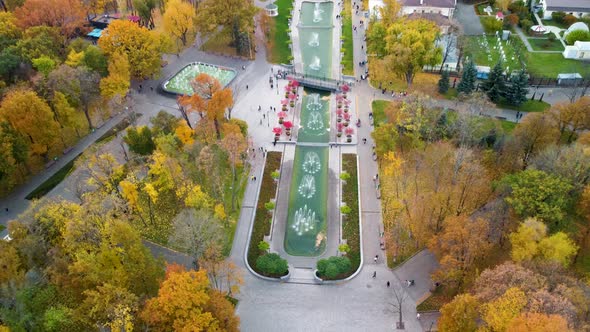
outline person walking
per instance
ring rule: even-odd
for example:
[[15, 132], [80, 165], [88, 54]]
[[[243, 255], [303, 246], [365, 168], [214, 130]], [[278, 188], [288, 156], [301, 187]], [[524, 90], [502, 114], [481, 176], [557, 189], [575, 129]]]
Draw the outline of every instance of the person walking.
[[375, 255], [374, 260], [376, 264], [378, 260], [378, 255]]
[[374, 271], [372, 278], [376, 278], [376, 271]]
[[387, 288], [390, 288], [390, 281], [387, 281], [386, 286], [387, 284]]
[[420, 320], [421, 315], [419, 314], [421, 313], [417, 313], [416, 317], [418, 321], [419, 320]]

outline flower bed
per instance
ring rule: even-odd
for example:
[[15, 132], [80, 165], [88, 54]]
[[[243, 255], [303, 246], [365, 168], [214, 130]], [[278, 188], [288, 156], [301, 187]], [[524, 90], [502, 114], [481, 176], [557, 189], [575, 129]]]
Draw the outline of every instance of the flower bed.
[[258, 257], [267, 253], [259, 249], [258, 246], [259, 242], [264, 240], [264, 235], [269, 235], [271, 225], [270, 218], [271, 218], [264, 204], [275, 198], [277, 183], [272, 177], [272, 173], [280, 168], [282, 153], [278, 152], [268, 152], [266, 160], [266, 164], [264, 169], [264, 173], [261, 180], [261, 187], [256, 208], [256, 213], [248, 250], [248, 263], [252, 269], [259, 273], [261, 273], [256, 267], [256, 262]]
[[350, 208], [350, 210], [343, 222], [342, 230], [344, 240], [345, 238], [350, 249], [347, 255], [351, 263], [351, 270], [347, 276], [353, 274], [358, 268], [360, 264], [360, 242], [358, 189], [357, 156], [354, 154], [342, 154], [342, 170], [350, 175], [350, 177], [343, 186], [342, 191], [343, 202]]

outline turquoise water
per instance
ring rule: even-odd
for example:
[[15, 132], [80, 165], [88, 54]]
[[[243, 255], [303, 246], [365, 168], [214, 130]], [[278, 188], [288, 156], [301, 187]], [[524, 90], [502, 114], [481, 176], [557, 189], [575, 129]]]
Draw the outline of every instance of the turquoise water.
[[217, 79], [223, 88], [226, 86], [234, 79], [237, 74], [235, 70], [230, 68], [222, 67], [210, 64], [196, 62], [188, 65], [183, 68], [172, 77], [168, 82], [164, 83], [163, 87], [165, 91], [178, 94], [187, 95], [193, 95], [193, 90], [190, 83], [193, 79], [201, 73], [204, 73]]
[[[328, 176], [328, 149], [325, 144], [329, 142], [330, 116], [330, 93], [311, 89], [304, 89], [300, 117], [300, 127], [298, 131], [298, 138], [294, 161], [292, 180], [289, 196], [289, 204], [287, 224], [284, 244], [285, 250], [288, 254], [296, 256], [317, 256], [322, 254], [326, 247]], [[333, 3], [319, 3], [316, 8], [316, 3], [304, 2], [302, 6], [299, 34], [304, 70], [305, 75], [317, 76], [331, 78], [332, 36], [332, 23]], [[322, 146], [311, 146], [310, 144], [318, 143]]]
[[[303, 64], [303, 74], [324, 78], [331, 78], [333, 34], [332, 36], [333, 25], [332, 20], [333, 6], [333, 2], [321, 3], [302, 2], [302, 6], [299, 33], [300, 45]], [[319, 11], [319, 17], [314, 13]], [[318, 17], [320, 20], [315, 22]]]
[[326, 243], [327, 201], [328, 173], [328, 147], [317, 147], [297, 146], [295, 154], [292, 182], [290, 190], [288, 220], [284, 244], [286, 252], [292, 255], [301, 256], [316, 256], [322, 254], [325, 249]]

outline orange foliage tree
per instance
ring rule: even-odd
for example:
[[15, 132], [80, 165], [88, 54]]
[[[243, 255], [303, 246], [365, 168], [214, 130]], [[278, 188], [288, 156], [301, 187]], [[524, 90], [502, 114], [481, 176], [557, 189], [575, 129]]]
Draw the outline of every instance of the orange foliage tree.
[[238, 331], [238, 319], [233, 312], [232, 304], [219, 292], [210, 288], [206, 271], [186, 271], [182, 266], [172, 265], [167, 268], [166, 278], [161, 285], [157, 297], [148, 300], [144, 309], [141, 314], [142, 319], [149, 324], [151, 331], [192, 331], [215, 330]]
[[16, 8], [14, 12], [17, 19], [18, 24], [24, 29], [35, 26], [40, 26], [44, 25], [52, 27], [58, 27], [64, 35], [70, 37], [76, 34], [79, 30], [85, 26], [86, 20], [86, 10], [83, 6], [81, 1], [77, 0], [26, 0], [23, 6]]

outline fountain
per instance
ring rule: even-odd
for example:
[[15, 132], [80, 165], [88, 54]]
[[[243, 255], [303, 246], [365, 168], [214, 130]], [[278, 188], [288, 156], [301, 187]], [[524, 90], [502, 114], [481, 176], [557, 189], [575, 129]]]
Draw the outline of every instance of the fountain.
[[314, 19], [313, 17], [313, 22], [316, 23], [322, 21], [322, 15], [323, 11], [320, 7], [320, 3], [315, 3], [315, 5], [313, 13]]
[[298, 191], [301, 196], [305, 198], [312, 198], [315, 194], [316, 190], [315, 183], [315, 179], [312, 175], [306, 174], [303, 178], [299, 186]]
[[319, 33], [316, 32], [312, 32], [311, 37], [308, 43], [309, 46], [314, 47], [318, 47], [319, 45]]
[[314, 56], [314, 57], [310, 65], [309, 64], [309, 68], [315, 71], [318, 71], [321, 67], [320, 60], [318, 56]]
[[314, 229], [317, 222], [316, 215], [314, 211], [308, 208], [307, 204], [305, 204], [304, 207], [298, 209], [295, 213], [294, 218], [295, 222], [293, 223], [292, 227], [296, 232], [300, 236]]
[[318, 172], [321, 168], [321, 162], [319, 156], [316, 152], [309, 152], [304, 155], [303, 169], [306, 173], [310, 174], [314, 174]]
[[313, 112], [310, 114], [310, 118], [307, 124], [306, 128], [315, 132], [320, 131], [325, 128], [324, 127], [323, 121], [322, 119], [322, 115], [318, 112]]
[[310, 110], [311, 111], [318, 111], [322, 108], [322, 104], [320, 102], [320, 95], [316, 93], [314, 93], [309, 95], [307, 104], [306, 105], [306, 109]]

